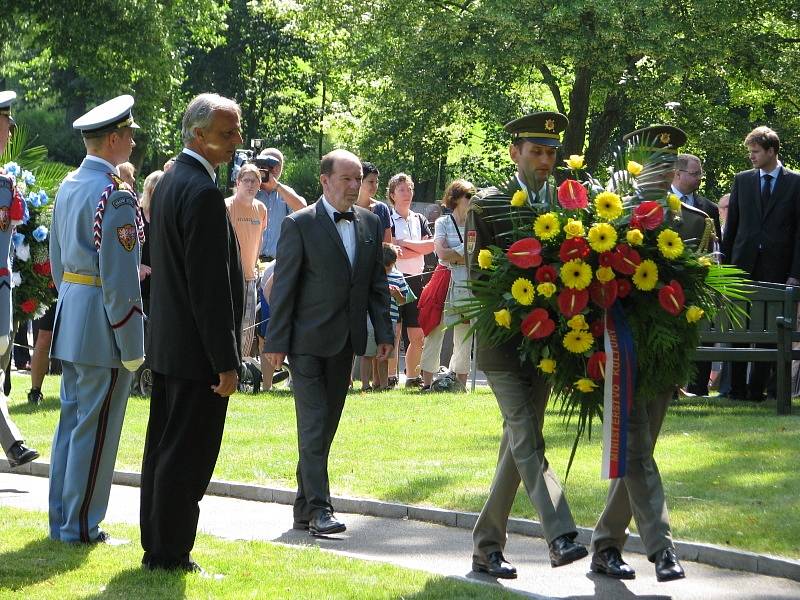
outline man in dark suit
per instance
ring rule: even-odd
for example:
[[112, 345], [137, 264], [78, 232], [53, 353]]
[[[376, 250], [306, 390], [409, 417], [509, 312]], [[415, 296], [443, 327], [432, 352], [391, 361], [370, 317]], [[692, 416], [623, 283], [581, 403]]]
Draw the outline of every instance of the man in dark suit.
[[[691, 154], [679, 154], [675, 162], [675, 169], [670, 191], [677, 196], [684, 205], [696, 208], [703, 212], [713, 220], [717, 244], [722, 240], [718, 206], [697, 193], [703, 177], [703, 167], [700, 158]], [[700, 361], [696, 363], [697, 373], [694, 380], [690, 382], [686, 389], [691, 394], [701, 396], [708, 396], [708, 384], [711, 368], [711, 361]]]
[[328, 456], [341, 415], [349, 383], [353, 354], [363, 354], [366, 344], [368, 312], [372, 321], [378, 346], [377, 360], [386, 359], [393, 343], [393, 334], [389, 314], [388, 284], [382, 262], [383, 225], [371, 211], [355, 206], [362, 178], [361, 162], [354, 154], [338, 149], [322, 158], [320, 179], [324, 194], [316, 204], [289, 215], [282, 224], [270, 303], [271, 314], [265, 347], [268, 358], [277, 368], [288, 354], [291, 367], [297, 419], [299, 458], [297, 471], [298, 489], [294, 507], [294, 526], [318, 536], [345, 531], [345, 525], [334, 517], [329, 493]]
[[172, 167], [162, 178], [154, 194], [151, 212], [151, 310], [147, 352], [154, 379], [142, 472], [140, 524], [145, 567], [199, 571], [199, 566], [190, 559], [199, 515], [199, 503], [210, 480], [220, 447], [229, 395], [236, 390], [241, 353], [239, 345], [244, 296], [244, 281], [235, 233], [227, 216], [223, 195], [215, 184], [215, 167], [230, 160], [237, 145], [241, 143], [240, 109], [234, 101], [212, 94], [201, 94], [190, 103], [183, 118], [182, 133], [185, 146]]
[[[778, 158], [780, 143], [777, 133], [767, 127], [757, 127], [746, 137], [745, 142], [753, 169], [736, 174], [732, 188], [728, 214], [721, 250], [724, 262], [738, 266], [747, 272], [753, 280], [796, 285], [800, 284], [800, 174], [785, 169]], [[754, 363], [749, 389], [746, 385], [746, 363], [733, 363], [730, 397], [735, 399], [761, 401], [769, 369], [766, 363]]]

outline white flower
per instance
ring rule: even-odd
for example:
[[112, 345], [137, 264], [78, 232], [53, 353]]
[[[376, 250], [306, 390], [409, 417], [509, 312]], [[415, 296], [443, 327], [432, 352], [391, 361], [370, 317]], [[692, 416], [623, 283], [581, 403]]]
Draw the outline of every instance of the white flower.
[[20, 260], [25, 262], [30, 259], [30, 248], [28, 244], [20, 244], [15, 250], [16, 255]]
[[12, 287], [17, 287], [21, 285], [22, 281], [22, 277], [20, 273], [16, 271], [14, 271], [13, 270], [11, 279]]

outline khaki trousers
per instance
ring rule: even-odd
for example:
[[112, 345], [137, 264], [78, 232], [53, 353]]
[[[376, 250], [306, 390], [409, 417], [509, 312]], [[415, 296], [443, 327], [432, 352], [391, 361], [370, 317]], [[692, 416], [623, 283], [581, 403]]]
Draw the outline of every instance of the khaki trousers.
[[673, 545], [668, 512], [661, 477], [653, 455], [653, 450], [674, 390], [670, 389], [654, 397], [650, 403], [638, 401], [634, 403], [629, 423], [627, 458], [627, 468], [625, 477], [613, 480], [610, 485], [605, 507], [595, 527], [591, 544], [595, 552], [611, 547], [622, 551], [628, 536], [628, 527], [632, 517], [636, 519], [636, 524], [647, 554], [651, 560], [656, 553]]
[[546, 460], [542, 428], [545, 408], [549, 397], [550, 388], [537, 374], [524, 374], [520, 372], [492, 371], [486, 373], [489, 384], [497, 400], [503, 419], [503, 429], [497, 466], [489, 495], [473, 530], [473, 555], [480, 559], [495, 551], [503, 551], [507, 537], [506, 531], [509, 514], [521, 480], [524, 484], [528, 497], [538, 513], [548, 543], [559, 536], [577, 533], [576, 526], [559, 481]]

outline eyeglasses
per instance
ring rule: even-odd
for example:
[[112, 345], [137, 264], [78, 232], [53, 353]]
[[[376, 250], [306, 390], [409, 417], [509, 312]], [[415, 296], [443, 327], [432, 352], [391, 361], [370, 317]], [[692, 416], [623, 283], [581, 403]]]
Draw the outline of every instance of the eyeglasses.
[[241, 183], [248, 184], [256, 184], [260, 183], [260, 180], [253, 177], [243, 177], [240, 181]]
[[703, 178], [704, 177], [704, 173], [702, 170], [698, 171], [690, 171], [682, 169], [677, 169], [681, 172], [683, 172], [688, 174], [693, 177], [699, 178]]

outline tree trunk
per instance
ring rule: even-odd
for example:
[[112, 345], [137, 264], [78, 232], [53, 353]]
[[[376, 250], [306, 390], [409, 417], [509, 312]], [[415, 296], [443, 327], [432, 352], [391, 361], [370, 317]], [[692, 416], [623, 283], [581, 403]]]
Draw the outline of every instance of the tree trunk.
[[569, 123], [565, 133], [562, 145], [562, 152], [565, 157], [573, 154], [582, 154], [586, 133], [586, 125], [589, 109], [592, 75], [592, 70], [587, 67], [580, 67], [576, 69], [574, 84], [569, 96], [569, 112], [568, 117]]
[[595, 170], [602, 157], [603, 152], [607, 147], [612, 134], [619, 125], [624, 116], [626, 95], [624, 87], [618, 86], [607, 94], [602, 112], [592, 119], [590, 138], [585, 157], [587, 168], [591, 173]]

